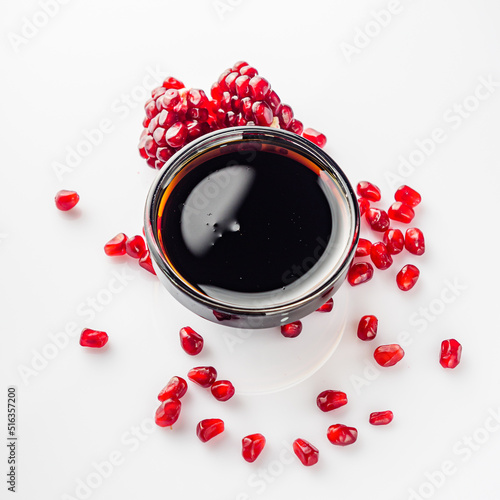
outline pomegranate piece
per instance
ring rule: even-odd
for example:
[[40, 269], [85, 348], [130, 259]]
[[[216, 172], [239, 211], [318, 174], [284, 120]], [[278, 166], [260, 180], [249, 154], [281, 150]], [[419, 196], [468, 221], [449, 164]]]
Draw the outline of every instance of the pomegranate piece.
[[358, 201], [358, 203], [360, 211], [360, 216], [363, 216], [370, 208], [370, 201], [364, 198], [359, 198]]
[[368, 341], [372, 340], [376, 337], [378, 329], [378, 318], [373, 315], [365, 315], [360, 319], [357, 330], [357, 334], [358, 338], [364, 341]]
[[415, 265], [408, 264], [401, 269], [397, 275], [396, 280], [398, 287], [403, 291], [408, 291], [412, 289], [415, 285], [418, 280], [420, 273], [419, 269]]
[[370, 241], [366, 239], [360, 238], [356, 250], [355, 257], [365, 257], [370, 255], [370, 251], [372, 246], [372, 244]]
[[318, 395], [316, 401], [319, 409], [324, 412], [328, 412], [343, 406], [348, 403], [347, 396], [344, 392], [332, 390], [325, 390]]
[[55, 199], [55, 203], [57, 208], [62, 211], [68, 211], [75, 207], [79, 200], [79, 195], [75, 191], [65, 190], [61, 190], [56, 193]]
[[317, 448], [307, 441], [303, 439], [299, 438], [293, 442], [293, 448], [294, 452], [304, 466], [310, 466], [314, 465], [318, 462], [319, 456], [319, 452]]
[[333, 298], [330, 298], [328, 301], [315, 311], [320, 312], [326, 313], [332, 311], [334, 305]]
[[291, 323], [284, 325], [281, 326], [281, 333], [284, 337], [289, 338], [294, 338], [298, 336], [302, 331], [302, 325], [301, 321], [296, 321]]
[[109, 256], [118, 256], [126, 254], [126, 240], [129, 238], [123, 233], [119, 233], [105, 244], [104, 249], [105, 254]]
[[233, 385], [230, 381], [226, 380], [219, 380], [214, 382], [211, 388], [212, 395], [219, 401], [223, 402], [228, 400], [232, 398], [235, 393], [235, 389]]
[[448, 368], [452, 369], [456, 367], [460, 362], [461, 358], [462, 348], [461, 343], [454, 339], [443, 340], [441, 346], [440, 363], [443, 368]]
[[252, 110], [256, 124], [262, 126], [270, 126], [273, 121], [273, 113], [271, 109], [267, 103], [260, 101], [256, 101], [252, 106]]
[[365, 217], [373, 231], [384, 232], [390, 227], [390, 221], [387, 213], [383, 210], [376, 208], [370, 208], [366, 213]]
[[329, 426], [327, 433], [327, 437], [330, 442], [335, 445], [342, 446], [347, 446], [352, 444], [356, 442], [358, 436], [358, 432], [356, 428], [347, 426], [342, 424], [337, 424]]
[[425, 251], [425, 241], [424, 236], [421, 230], [417, 228], [410, 228], [406, 230], [405, 237], [405, 248], [411, 253], [415, 255], [422, 255]]
[[384, 243], [378, 242], [372, 245], [370, 252], [370, 256], [372, 261], [377, 268], [383, 270], [387, 269], [393, 264], [393, 260], [386, 247]]
[[158, 426], [162, 427], [166, 427], [171, 426], [177, 421], [180, 414], [181, 408], [181, 403], [177, 398], [165, 399], [157, 409], [155, 415], [155, 422]]
[[105, 346], [108, 341], [108, 334], [103, 331], [98, 331], [86, 328], [82, 330], [80, 338], [80, 345], [86, 347], [97, 348], [101, 348]]
[[134, 258], [139, 259], [147, 252], [147, 248], [143, 237], [139, 235], [135, 235], [135, 236], [127, 238], [125, 245], [126, 253], [130, 256]]
[[401, 202], [411, 207], [416, 207], [421, 201], [421, 195], [416, 191], [407, 185], [403, 185], [399, 187], [394, 196], [396, 201]]
[[388, 252], [392, 255], [400, 254], [404, 248], [404, 237], [402, 232], [398, 229], [389, 229], [384, 233], [383, 240]]
[[404, 351], [399, 344], [391, 344], [389, 345], [383, 345], [377, 348], [374, 353], [374, 357], [376, 361], [380, 366], [385, 367], [389, 367], [394, 365], [398, 363], [404, 356]]
[[366, 282], [372, 279], [374, 270], [372, 264], [365, 262], [360, 262], [352, 265], [348, 272], [347, 278], [350, 285], [352, 286], [356, 286]]
[[303, 131], [303, 137], [309, 140], [321, 148], [322, 148], [326, 145], [327, 139], [325, 135], [311, 128], [308, 128]]
[[393, 421], [393, 412], [389, 410], [385, 411], [379, 412], [374, 412], [370, 414], [369, 419], [369, 423], [373, 425], [386, 425]]
[[193, 368], [189, 371], [187, 375], [189, 379], [202, 387], [206, 388], [210, 388], [217, 378], [217, 372], [215, 368], [211, 366], [201, 366]]
[[248, 435], [242, 439], [242, 455], [244, 459], [248, 462], [252, 463], [256, 460], [263, 450], [266, 444], [266, 440], [264, 436], [259, 433]]
[[187, 382], [181, 377], [173, 376], [169, 381], [166, 386], [162, 389], [158, 395], [158, 400], [162, 402], [168, 399], [180, 399], [184, 396], [187, 391]]
[[199, 439], [204, 443], [210, 440], [224, 431], [224, 424], [223, 420], [216, 418], [210, 419], [204, 419], [198, 423], [196, 429], [196, 433]]
[[388, 215], [390, 219], [404, 223], [408, 224], [412, 221], [415, 215], [414, 210], [409, 206], [403, 203], [399, 202], [394, 202], [391, 206], [388, 211]]
[[156, 275], [155, 271], [153, 267], [151, 259], [149, 250], [147, 250], [144, 254], [139, 260], [139, 265], [143, 268], [147, 270], [149, 272], [154, 275]]
[[370, 201], [376, 202], [381, 200], [381, 193], [379, 188], [375, 185], [367, 181], [360, 181], [357, 186], [357, 194], [361, 197]]
[[203, 337], [195, 331], [190, 327], [182, 327], [179, 333], [181, 346], [186, 353], [192, 356], [199, 354], [202, 351], [204, 343]]

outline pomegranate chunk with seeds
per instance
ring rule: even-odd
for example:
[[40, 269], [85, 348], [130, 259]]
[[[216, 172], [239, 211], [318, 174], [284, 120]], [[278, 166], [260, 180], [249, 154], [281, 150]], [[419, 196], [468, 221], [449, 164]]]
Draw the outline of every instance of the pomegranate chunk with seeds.
[[454, 339], [443, 340], [441, 346], [440, 363], [443, 368], [448, 368], [452, 369], [456, 367], [460, 362], [461, 358], [462, 348], [461, 343]]

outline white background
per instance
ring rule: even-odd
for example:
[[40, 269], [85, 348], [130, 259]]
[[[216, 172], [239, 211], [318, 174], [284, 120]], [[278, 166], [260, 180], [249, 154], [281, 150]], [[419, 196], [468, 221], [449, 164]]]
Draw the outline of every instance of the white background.
[[[500, 448], [499, 416], [498, 239], [499, 134], [500, 88], [497, 83], [479, 104], [473, 97], [482, 78], [500, 82], [500, 4], [495, 0], [307, 1], [224, 0], [220, 1], [72, 0], [61, 6], [42, 27], [26, 27], [30, 21], [45, 22], [37, 1], [3, 2], [0, 15], [1, 39], [0, 121], [2, 144], [0, 189], [1, 377], [4, 402], [8, 384], [18, 387], [18, 498], [39, 500], [72, 498], [277, 499], [291, 498], [388, 499], [430, 498], [494, 500], [500, 498], [498, 463]], [[180, 420], [173, 429], [151, 429], [157, 392], [173, 374], [183, 375], [195, 364], [213, 364], [221, 368], [228, 359], [249, 359], [258, 374], [266, 368], [245, 341], [228, 343], [227, 329], [195, 317], [167, 295], [153, 277], [126, 258], [113, 260], [103, 255], [103, 244], [118, 232], [140, 234], [144, 199], [155, 174], [136, 153], [148, 72], [177, 76], [188, 85], [206, 89], [225, 68], [243, 58], [257, 67], [303, 122], [327, 134], [327, 149], [354, 183], [367, 178], [381, 187], [387, 208], [395, 187], [405, 181], [424, 196], [414, 221], [426, 234], [427, 252], [423, 257], [399, 256], [390, 270], [376, 273], [369, 285], [341, 290], [348, 305], [346, 331], [337, 352], [316, 372], [292, 388], [268, 394], [238, 396], [224, 405], [194, 386], [186, 397]], [[53, 168], [105, 118], [112, 128], [79, 164], [58, 178]], [[438, 127], [447, 138], [392, 186], [387, 176]], [[401, 341], [407, 354], [399, 366], [370, 371], [375, 345]], [[177, 330], [188, 323], [205, 335], [207, 350], [197, 359], [188, 358], [178, 347]], [[320, 463], [306, 469], [286, 449], [297, 436], [309, 440], [320, 449]], [[248, 465], [240, 456], [240, 438], [255, 431], [265, 434], [269, 443], [257, 462]], [[315, 406], [315, 396], [327, 387], [346, 391], [350, 404], [331, 414], [322, 414]], [[326, 428], [336, 422], [358, 427], [359, 441], [349, 448], [336, 448], [326, 440]], [[463, 344], [462, 364], [455, 370], [444, 370], [438, 363], [440, 342], [454, 337]], [[193, 433], [198, 419], [217, 416], [226, 419], [226, 433], [203, 445]], [[109, 347], [96, 353], [79, 347], [77, 334], [84, 326], [108, 331]], [[420, 266], [423, 275], [414, 290], [404, 295], [395, 287], [395, 274], [402, 265], [411, 262]], [[276, 334], [257, 338], [261, 350], [289, 368], [297, 361], [275, 346], [291, 342]], [[378, 339], [363, 344], [354, 333], [361, 315], [374, 313], [381, 319]], [[78, 190], [82, 201], [72, 213], [58, 212], [53, 205], [54, 194], [61, 188]], [[116, 272], [133, 276], [98, 312], [89, 308], [88, 299], [104, 298]], [[370, 411], [392, 409], [396, 417], [389, 427], [372, 427], [367, 422]], [[396, 10], [384, 27], [373, 16], [390, 5]], [[95, 464], [110, 460], [110, 455], [121, 463], [96, 475]], [[1, 491], [4, 498], [7, 459], [3, 440]], [[295, 341], [306, 347], [316, 321]], [[236, 381], [252, 375], [236, 370], [223, 375]], [[461, 119], [453, 106], [465, 103], [471, 110]], [[6, 435], [6, 403], [2, 403], [1, 434]], [[79, 481], [91, 481], [91, 490], [77, 489]], [[350, 58], [344, 55], [345, 43], [356, 47]], [[74, 322], [76, 335], [61, 333]], [[360, 31], [371, 32], [364, 45]], [[425, 320], [421, 308], [433, 309]], [[448, 283], [461, 286], [454, 293]], [[362, 229], [373, 240], [378, 236]]]

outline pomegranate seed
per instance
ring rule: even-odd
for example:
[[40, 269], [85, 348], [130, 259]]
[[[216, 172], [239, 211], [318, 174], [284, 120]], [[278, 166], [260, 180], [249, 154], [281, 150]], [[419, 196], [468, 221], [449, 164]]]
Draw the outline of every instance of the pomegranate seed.
[[350, 285], [355, 286], [362, 284], [372, 279], [374, 270], [371, 264], [366, 262], [362, 262], [353, 264], [348, 272], [347, 278]]
[[358, 338], [364, 341], [368, 341], [372, 340], [376, 337], [378, 329], [378, 318], [373, 315], [365, 315], [360, 319], [357, 330], [357, 334]]
[[393, 260], [386, 247], [384, 243], [378, 242], [372, 245], [370, 252], [370, 256], [372, 261], [377, 268], [383, 270], [387, 269], [393, 264]]
[[402, 185], [404, 186], [399, 187], [395, 194], [395, 200], [403, 203], [411, 207], [417, 206], [421, 201], [421, 195], [417, 191], [406, 185]]
[[235, 389], [233, 385], [230, 381], [226, 380], [217, 380], [211, 387], [211, 391], [213, 396], [219, 401], [223, 402], [228, 400], [232, 398], [235, 393]]
[[456, 339], [452, 339], [442, 341], [441, 347], [440, 362], [443, 368], [448, 368], [452, 369], [456, 367], [460, 362], [462, 350], [462, 346]]
[[106, 332], [102, 331], [98, 331], [86, 328], [82, 330], [80, 338], [80, 345], [86, 347], [97, 348], [101, 348], [105, 346], [108, 341], [108, 336]]
[[395, 255], [400, 253], [404, 248], [404, 237], [402, 232], [398, 229], [389, 229], [384, 233], [383, 240], [388, 252], [392, 255]]
[[360, 216], [363, 216], [370, 208], [370, 201], [364, 198], [359, 198], [358, 201], [358, 203], [360, 211]]
[[165, 401], [168, 399], [179, 399], [183, 397], [187, 391], [187, 383], [184, 379], [180, 377], [174, 376], [169, 381], [166, 386], [162, 389], [158, 395], [158, 400], [161, 402]]
[[186, 353], [192, 356], [199, 354], [202, 351], [204, 343], [203, 337], [195, 331], [190, 327], [181, 328], [179, 333], [181, 346]]
[[237, 61], [232, 67], [231, 69], [234, 71], [240, 71], [243, 67], [248, 66], [248, 63], [244, 61]]
[[157, 409], [155, 415], [155, 422], [158, 426], [162, 427], [166, 427], [171, 426], [178, 420], [180, 414], [181, 408], [181, 403], [177, 398], [165, 399]]
[[193, 108], [198, 108], [206, 106], [208, 103], [208, 99], [204, 91], [200, 89], [190, 89], [186, 96], [188, 107]]
[[146, 250], [146, 251], [143, 256], [139, 259], [139, 265], [143, 268], [145, 269], [149, 272], [154, 275], [156, 275], [155, 271], [153, 267], [151, 259], [149, 250]]
[[252, 77], [249, 83], [250, 90], [251, 96], [254, 100], [259, 101], [264, 100], [269, 93], [271, 89], [269, 82], [265, 78], [255, 75], [257, 76]]
[[125, 244], [128, 237], [124, 233], [120, 233], [106, 243], [104, 247], [105, 254], [109, 256], [115, 256], [124, 255], [126, 252]]
[[220, 419], [215, 418], [211, 419], [205, 419], [201, 421], [197, 424], [196, 433], [198, 437], [202, 442], [206, 442], [210, 440], [224, 431], [224, 422]]
[[329, 390], [325, 390], [317, 396], [317, 405], [320, 410], [324, 412], [328, 412], [340, 407], [346, 405], [348, 401], [345, 393], [340, 391]]
[[411, 253], [415, 255], [422, 255], [425, 251], [425, 243], [424, 236], [421, 230], [417, 228], [410, 228], [406, 230], [405, 237], [405, 248]]
[[126, 252], [128, 255], [134, 258], [139, 259], [147, 252], [146, 244], [142, 236], [138, 235], [133, 236], [127, 239], [125, 244]]
[[410, 223], [413, 219], [415, 215], [413, 209], [409, 206], [400, 202], [396, 202], [391, 205], [388, 211], [388, 215], [390, 219], [398, 221], [404, 223]]
[[376, 202], [381, 200], [381, 193], [379, 188], [375, 185], [367, 181], [360, 181], [357, 186], [357, 194], [361, 197], [367, 199], [367, 200]]
[[258, 101], [253, 103], [252, 109], [257, 125], [270, 126], [273, 121], [273, 114], [271, 109], [267, 103], [260, 101]]
[[303, 137], [309, 140], [321, 148], [322, 148], [326, 145], [327, 139], [325, 135], [311, 128], [308, 128], [303, 131]]
[[257, 75], [258, 73], [258, 71], [254, 68], [249, 65], [245, 66], [240, 69], [240, 74], [243, 75], [249, 76], [251, 78]]
[[294, 118], [291, 122], [288, 128], [288, 130], [298, 135], [301, 135], [304, 129], [302, 122]]
[[320, 312], [331, 312], [333, 308], [334, 304], [333, 300], [331, 297], [328, 301], [315, 311]]
[[327, 433], [327, 437], [330, 442], [335, 445], [342, 446], [347, 446], [352, 444], [356, 442], [358, 436], [358, 432], [356, 428], [347, 426], [342, 424], [337, 424], [329, 426]]
[[366, 213], [366, 219], [369, 224], [374, 231], [385, 232], [390, 226], [390, 221], [388, 215], [385, 211], [375, 208], [370, 208]]
[[284, 337], [289, 338], [294, 338], [298, 336], [302, 331], [302, 325], [301, 321], [297, 321], [284, 325], [281, 326], [281, 333]]
[[272, 110], [274, 115], [277, 116], [281, 108], [281, 101], [279, 97], [275, 91], [271, 89], [271, 92], [267, 95], [266, 100]]
[[169, 77], [165, 79], [163, 83], [163, 87], [166, 89], [181, 89], [185, 87], [185, 86], [182, 82], [177, 79], [173, 77]]
[[397, 275], [396, 279], [398, 287], [403, 291], [407, 291], [413, 288], [418, 280], [420, 273], [419, 269], [413, 265], [409, 264], [405, 265]]
[[239, 98], [241, 99], [249, 96], [250, 94], [249, 81], [250, 83], [250, 77], [244, 75], [242, 76], [238, 76], [238, 77], [235, 82], [236, 93]]
[[356, 250], [355, 257], [365, 257], [370, 255], [370, 251], [372, 246], [372, 244], [370, 241], [366, 239], [360, 238]]
[[304, 466], [310, 466], [314, 465], [318, 462], [319, 456], [319, 452], [317, 448], [307, 441], [303, 439], [299, 438], [293, 442], [293, 448], [294, 452]]
[[162, 108], [169, 111], [173, 110], [176, 105], [179, 104], [181, 98], [178, 89], [168, 89], [163, 95], [161, 99], [161, 104]]
[[369, 417], [369, 423], [373, 425], [386, 425], [393, 421], [393, 412], [389, 410], [386, 411], [378, 412], [372, 412]]
[[57, 208], [62, 211], [68, 211], [75, 207], [79, 200], [79, 195], [74, 191], [65, 190], [61, 190], [56, 193], [55, 199], [55, 203]]
[[280, 126], [281, 128], [286, 129], [288, 128], [290, 124], [294, 117], [294, 114], [292, 108], [288, 105], [284, 104], [286, 105], [282, 105], [279, 111], [278, 115]]
[[398, 363], [404, 356], [404, 351], [399, 344], [391, 344], [389, 345], [383, 345], [377, 348], [374, 353], [374, 357], [376, 361], [380, 366], [387, 367], [392, 366]]
[[165, 136], [166, 141], [168, 145], [174, 148], [178, 148], [184, 145], [187, 137], [187, 128], [185, 124], [181, 122], [176, 122], [169, 128]]
[[264, 436], [259, 433], [248, 435], [242, 439], [242, 455], [244, 459], [248, 462], [252, 463], [256, 460], [263, 450], [266, 444], [266, 440]]
[[217, 372], [215, 368], [211, 366], [199, 366], [201, 367], [196, 367], [190, 370], [187, 375], [189, 379], [204, 388], [209, 388], [216, 381], [217, 377]]

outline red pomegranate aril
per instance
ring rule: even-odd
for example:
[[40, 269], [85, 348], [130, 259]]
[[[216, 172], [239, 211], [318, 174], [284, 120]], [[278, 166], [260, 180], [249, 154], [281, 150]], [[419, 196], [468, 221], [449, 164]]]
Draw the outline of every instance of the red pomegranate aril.
[[415, 215], [414, 211], [411, 207], [403, 203], [399, 202], [394, 202], [391, 206], [388, 211], [388, 215], [390, 219], [401, 222], [406, 224], [410, 223], [413, 219]]
[[242, 439], [242, 456], [247, 462], [252, 463], [256, 460], [263, 450], [266, 444], [266, 440], [264, 436], [259, 433], [248, 435]]
[[301, 321], [296, 321], [291, 323], [284, 325], [281, 326], [281, 333], [284, 337], [289, 338], [294, 338], [298, 336], [302, 331], [302, 325]]
[[257, 76], [252, 77], [249, 83], [251, 97], [255, 100], [258, 101], [264, 100], [269, 93], [271, 89], [269, 82], [264, 78], [260, 76], [256, 75]]
[[304, 466], [310, 466], [314, 465], [318, 462], [319, 456], [319, 452], [317, 448], [307, 441], [303, 439], [299, 438], [293, 442], [293, 448], [294, 452]]
[[383, 210], [376, 208], [370, 208], [366, 213], [365, 217], [371, 228], [375, 231], [381, 232], [385, 232], [390, 226], [390, 221], [387, 213]]
[[146, 253], [147, 249], [145, 242], [143, 237], [139, 235], [135, 235], [135, 236], [127, 238], [125, 245], [126, 253], [130, 256], [134, 258], [139, 259]]
[[224, 431], [224, 423], [221, 419], [215, 418], [210, 419], [205, 419], [201, 421], [197, 424], [196, 433], [199, 439], [204, 443], [210, 440]]
[[389, 410], [385, 411], [377, 412], [372, 412], [369, 417], [369, 423], [376, 426], [389, 424], [393, 419], [393, 412]]
[[249, 65], [242, 67], [239, 71], [241, 75], [245, 75], [250, 77], [251, 78], [252, 78], [258, 74], [258, 71], [253, 67]]
[[179, 104], [181, 98], [178, 89], [168, 89], [163, 95], [160, 100], [162, 108], [170, 111], [173, 110], [176, 105]]
[[238, 78], [236, 78], [235, 85], [237, 96], [241, 99], [250, 95], [250, 90], [249, 86], [250, 78], [249, 76], [244, 75], [242, 76], [238, 76]]
[[150, 100], [145, 103], [145, 109], [146, 117], [150, 119], [154, 118], [159, 112], [156, 105], [156, 101], [153, 99]]
[[142, 257], [138, 261], [140, 266], [152, 274], [156, 276], [156, 273], [153, 267], [151, 259], [149, 250], [147, 250]]
[[416, 191], [407, 185], [403, 185], [399, 187], [394, 196], [396, 201], [404, 203], [411, 207], [416, 207], [421, 201], [421, 195]]
[[360, 181], [357, 186], [357, 194], [361, 197], [366, 199], [370, 201], [376, 202], [381, 200], [381, 193], [379, 188], [375, 185], [367, 181]]
[[179, 148], [184, 145], [187, 137], [187, 128], [185, 124], [181, 122], [176, 122], [170, 127], [165, 135], [166, 143], [171, 147], [175, 148]]
[[192, 356], [199, 354], [202, 351], [204, 343], [203, 337], [195, 331], [189, 326], [181, 328], [179, 333], [181, 346], [186, 353]]
[[398, 363], [404, 356], [404, 351], [399, 344], [391, 344], [389, 345], [383, 345], [377, 348], [374, 353], [374, 357], [376, 361], [380, 366], [385, 367], [389, 367], [394, 365]]
[[294, 118], [291, 122], [288, 128], [288, 130], [298, 135], [301, 135], [304, 129], [302, 122]]
[[108, 336], [106, 332], [102, 331], [98, 331], [91, 329], [86, 328], [82, 330], [80, 338], [80, 345], [85, 347], [98, 348], [102, 348], [107, 344], [108, 340]]
[[184, 396], [187, 391], [187, 382], [181, 377], [173, 376], [169, 381], [166, 386], [162, 389], [158, 395], [158, 400], [162, 402], [168, 399], [174, 399], [172, 398], [180, 399]]
[[334, 305], [333, 298], [330, 298], [328, 301], [315, 311], [320, 312], [326, 313], [332, 311]]
[[363, 216], [370, 208], [370, 201], [364, 198], [359, 198], [358, 201], [359, 208], [360, 212], [360, 216]]
[[180, 414], [181, 408], [181, 402], [176, 398], [171, 398], [163, 401], [156, 411], [155, 416], [155, 422], [158, 426], [163, 427], [168, 427], [173, 425], [178, 419]]
[[373, 340], [376, 337], [378, 329], [378, 318], [373, 315], [365, 315], [360, 319], [357, 330], [357, 335], [360, 340], [367, 341]]
[[269, 105], [272, 110], [274, 115], [277, 116], [278, 113], [281, 108], [281, 101], [279, 97], [275, 91], [271, 89], [271, 91], [267, 96], [265, 100]]
[[453, 339], [443, 340], [441, 346], [440, 363], [443, 368], [448, 368], [453, 369], [460, 363], [462, 351], [462, 346], [457, 340]]
[[358, 244], [357, 249], [356, 247], [355, 257], [365, 257], [370, 255], [370, 251], [372, 246], [372, 244], [369, 240], [361, 238], [360, 237]]
[[212, 98], [217, 101], [221, 99], [223, 95], [223, 90], [217, 82], [212, 85], [210, 93]]
[[328, 440], [333, 444], [339, 446], [347, 446], [352, 444], [356, 442], [358, 436], [358, 432], [356, 428], [347, 426], [343, 424], [336, 424], [332, 425], [328, 428], [327, 435]]
[[173, 77], [169, 77], [165, 79], [163, 83], [163, 87], [167, 89], [180, 89], [185, 88], [185, 85], [179, 80]]
[[303, 137], [309, 140], [321, 148], [322, 148], [326, 145], [327, 139], [325, 135], [311, 128], [308, 128], [303, 131]]
[[189, 90], [186, 96], [187, 105], [191, 108], [199, 108], [207, 105], [208, 99], [204, 91], [200, 89], [189, 89]]
[[324, 412], [328, 412], [343, 406], [347, 404], [348, 401], [347, 396], [344, 392], [332, 390], [325, 390], [318, 395], [316, 401], [319, 409]]
[[389, 229], [384, 233], [383, 240], [388, 252], [392, 255], [400, 254], [404, 248], [404, 237], [402, 232], [398, 229]]
[[[159, 127], [157, 128], [156, 128], [153, 134], [153, 138], [155, 142], [158, 146], [163, 147], [167, 145], [166, 138], [165, 140], [166, 129], [162, 128], [163, 127]], [[158, 149], [157, 151], [157, 156], [158, 154]]]
[[351, 286], [356, 286], [367, 282], [371, 280], [374, 272], [373, 267], [370, 263], [366, 262], [360, 262], [352, 265], [348, 271], [347, 280]]
[[288, 105], [284, 104], [286, 105], [282, 105], [278, 113], [278, 116], [280, 127], [286, 130], [289, 126], [294, 117], [294, 114], [292, 108]]
[[217, 379], [217, 372], [215, 368], [211, 366], [201, 366], [193, 368], [189, 371], [187, 375], [190, 380], [204, 388], [210, 388]]
[[234, 71], [230, 73], [229, 73], [224, 80], [228, 89], [231, 93], [235, 93], [236, 91], [236, 82], [235, 84], [236, 79], [240, 76], [238, 71]]
[[232, 398], [235, 393], [235, 389], [233, 385], [230, 381], [226, 380], [219, 380], [214, 382], [211, 388], [212, 395], [219, 401], [223, 402], [228, 400]]
[[243, 67], [248, 66], [248, 63], [245, 61], [238, 61], [232, 66], [231, 70], [239, 72]]
[[422, 255], [425, 251], [425, 241], [424, 236], [421, 230], [417, 228], [410, 228], [406, 230], [405, 237], [405, 248], [411, 253], [415, 255]]
[[397, 275], [396, 280], [398, 287], [403, 291], [409, 291], [414, 287], [418, 280], [420, 273], [419, 269], [415, 265], [408, 264], [401, 269]]
[[252, 106], [252, 111], [257, 125], [266, 126], [270, 126], [273, 121], [273, 114], [271, 109], [267, 103], [260, 101], [256, 101]]
[[[167, 129], [176, 122], [179, 120], [178, 114], [172, 111], [162, 110], [158, 118], [157, 126]], [[153, 137], [154, 135], [154, 130], [153, 132]]]
[[156, 157], [157, 149], [158, 151], [158, 146], [154, 140], [152, 136], [148, 136], [144, 142], [144, 149], [148, 156], [152, 158]]
[[379, 269], [384, 270], [389, 268], [392, 264], [393, 260], [386, 247], [384, 243], [378, 242], [372, 245], [370, 252], [370, 257], [375, 266]]
[[126, 254], [126, 240], [129, 238], [123, 233], [119, 233], [105, 244], [104, 249], [105, 254], [109, 256], [118, 256]]
[[68, 211], [75, 207], [78, 202], [80, 198], [77, 192], [68, 190], [61, 190], [56, 193], [55, 199], [55, 203], [57, 208], [62, 211]]

